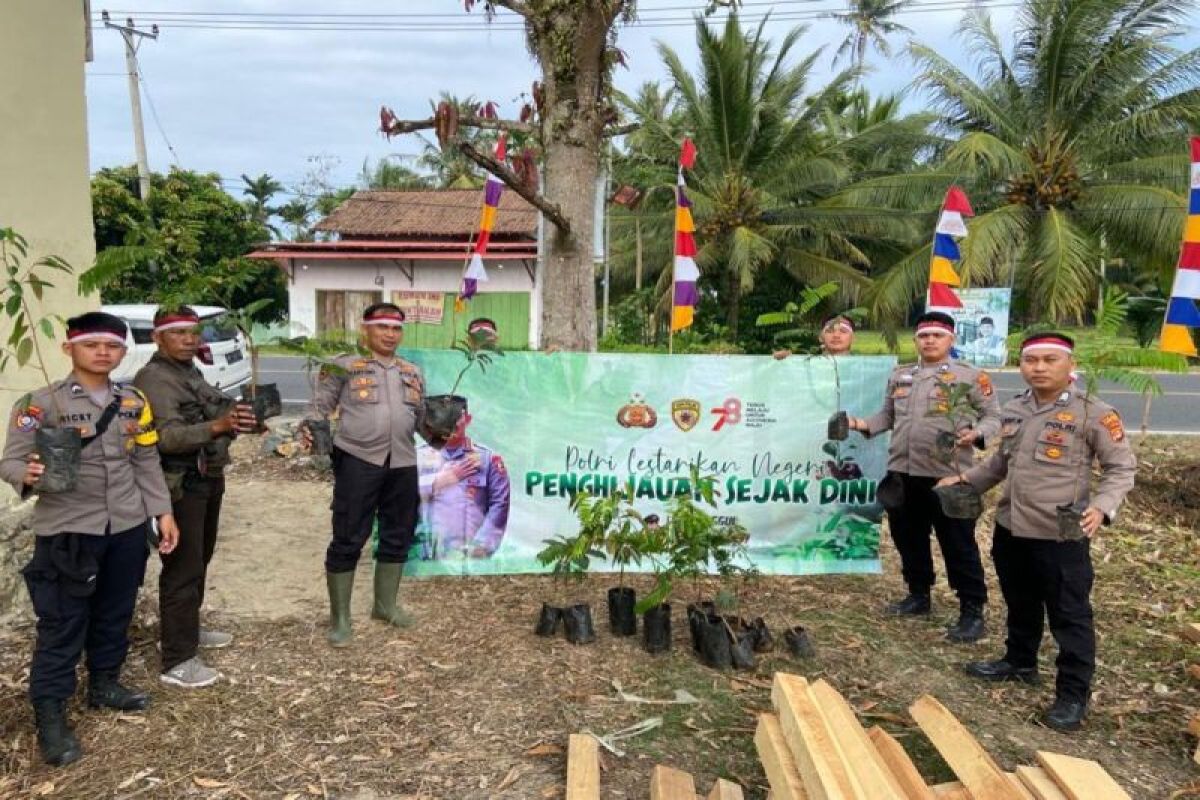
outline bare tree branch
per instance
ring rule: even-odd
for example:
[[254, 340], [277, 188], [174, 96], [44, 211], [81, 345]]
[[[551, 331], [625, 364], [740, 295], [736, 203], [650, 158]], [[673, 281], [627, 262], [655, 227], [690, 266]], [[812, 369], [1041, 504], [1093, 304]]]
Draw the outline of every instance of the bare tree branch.
[[500, 179], [510, 188], [532, 205], [537, 208], [564, 234], [570, 234], [571, 224], [557, 205], [551, 203], [522, 182], [518, 175], [510, 168], [490, 155], [482, 152], [466, 141], [460, 139], [456, 145], [465, 156]]
[[[516, 120], [494, 119], [482, 117], [475, 115], [464, 115], [460, 114], [457, 119], [458, 126], [464, 126], [485, 129], [503, 130], [513, 132], [534, 133], [534, 126]], [[422, 120], [395, 120], [383, 132], [390, 136], [411, 133], [436, 127], [436, 119], [432, 116]]]
[[627, 123], [623, 125], [616, 125], [608, 127], [602, 134], [606, 137], [614, 137], [626, 135], [635, 131], [642, 127], [641, 123]]
[[533, 13], [525, 0], [492, 0], [492, 5], [505, 8], [525, 18], [529, 18]]

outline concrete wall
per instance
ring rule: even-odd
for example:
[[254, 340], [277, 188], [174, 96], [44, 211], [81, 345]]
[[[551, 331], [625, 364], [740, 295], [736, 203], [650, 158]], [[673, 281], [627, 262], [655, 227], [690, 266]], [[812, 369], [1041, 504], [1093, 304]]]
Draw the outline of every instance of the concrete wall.
[[[404, 270], [411, 270], [412, 280], [396, 264], [386, 261], [366, 262], [334, 259], [306, 261], [297, 258], [289, 268], [289, 315], [293, 336], [310, 335], [316, 330], [316, 290], [382, 291], [384, 299], [390, 299], [392, 291], [422, 291], [457, 292], [460, 286], [463, 265], [458, 261], [426, 261], [404, 262]], [[532, 291], [533, 283], [523, 261], [486, 261], [489, 280], [480, 285], [480, 292], [532, 292], [529, 341], [537, 342], [540, 313], [533, 313], [535, 299], [539, 293]], [[382, 278], [382, 285], [376, 283], [376, 276]]]
[[[3, 21], [0, 25], [0, 226], [14, 228], [30, 241], [30, 262], [51, 254], [63, 257], [79, 271], [89, 268], [95, 258], [90, 195], [84, 72], [87, 33], [84, 3], [80, 0], [7, 0], [3, 5]], [[67, 317], [98, 306], [98, 298], [79, 298], [73, 278], [54, 271], [51, 278], [56, 287], [48, 291], [34, 313]], [[12, 366], [0, 376], [0, 413], [4, 422], [0, 442], [7, 433], [9, 408], [22, 393], [45, 382], [36, 369], [17, 370]], [[66, 374], [69, 366], [59, 347], [59, 341], [40, 343], [53, 379]], [[0, 342], [10, 334], [11, 327], [6, 317], [0, 317]]]

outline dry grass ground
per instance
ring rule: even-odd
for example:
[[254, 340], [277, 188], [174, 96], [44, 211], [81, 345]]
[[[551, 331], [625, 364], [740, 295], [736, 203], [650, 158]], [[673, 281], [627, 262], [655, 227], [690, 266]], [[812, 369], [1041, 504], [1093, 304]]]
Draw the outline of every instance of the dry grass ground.
[[[1183, 643], [1175, 633], [1181, 621], [1200, 619], [1200, 468], [1200, 441], [1151, 440], [1142, 447], [1142, 478], [1126, 514], [1095, 543], [1100, 661], [1093, 715], [1084, 732], [1068, 737], [1034, 725], [1031, 718], [1051, 697], [1050, 687], [980, 685], [961, 674], [961, 662], [999, 653], [1003, 618], [999, 601], [989, 607], [990, 639], [975, 646], [953, 646], [941, 639], [942, 627], [954, 617], [951, 596], [940, 587], [932, 621], [884, 620], [876, 611], [900, 590], [897, 563], [887, 546], [883, 577], [770, 578], [753, 586], [742, 613], [764, 614], [777, 634], [787, 625], [804, 624], [813, 633], [818, 655], [803, 663], [773, 653], [753, 672], [718, 674], [693, 659], [678, 598], [673, 652], [651, 657], [633, 640], [612, 638], [602, 623], [596, 644], [578, 647], [532, 635], [539, 602], [557, 596], [549, 579], [534, 576], [438, 580], [409, 584], [404, 594], [422, 621], [412, 632], [396, 632], [366, 620], [368, 565], [361, 569], [354, 645], [341, 652], [325, 647], [320, 556], [325, 543], [328, 489], [311, 475], [232, 476], [224, 536], [213, 570], [210, 621], [236, 633], [236, 645], [211, 657], [228, 679], [212, 689], [190, 693], [157, 684], [153, 577], [147, 580], [125, 677], [154, 693], [147, 715], [102, 714], [75, 706], [74, 719], [87, 752], [84, 760], [64, 770], [47, 769], [37, 761], [30, 712], [24, 700], [31, 629], [25, 624], [0, 631], [0, 797], [411, 798], [555, 798], [563, 795], [565, 737], [582, 729], [604, 734], [661, 715], [663, 726], [622, 743], [624, 757], [604, 754], [604, 797], [645, 798], [652, 764], [662, 761], [694, 773], [703, 787], [720, 775], [741, 782], [752, 799], [765, 797], [764, 778], [752, 751], [754, 712], [769, 708], [769, 678], [776, 669], [827, 678], [856, 704], [865, 722], [882, 724], [898, 736], [930, 780], [950, 779], [948, 770], [907, 717], [906, 708], [920, 693], [932, 692], [969, 726], [1005, 767], [1030, 762], [1035, 748], [1097, 759], [1137, 798], [1200, 796], [1185, 721], [1200, 708], [1200, 685], [1186, 677], [1186, 665], [1200, 661], [1200, 647]], [[612, 681], [646, 699], [668, 699], [683, 688], [700, 700], [692, 705], [637, 704], [619, 701]], [[594, 576], [577, 591], [601, 619], [609, 576]], [[1046, 643], [1043, 670], [1053, 671], [1053, 644]], [[986, 548], [989, 525], [979, 528]]]

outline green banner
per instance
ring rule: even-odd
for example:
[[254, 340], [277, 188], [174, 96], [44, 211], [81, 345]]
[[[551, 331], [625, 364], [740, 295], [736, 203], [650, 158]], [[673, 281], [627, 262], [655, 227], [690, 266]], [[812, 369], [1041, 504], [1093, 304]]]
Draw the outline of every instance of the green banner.
[[[875, 501], [875, 487], [886, 471], [887, 436], [868, 441], [855, 432], [844, 442], [826, 441], [826, 422], [839, 403], [852, 415], [865, 416], [878, 410], [894, 359], [883, 357], [821, 357], [677, 356], [516, 352], [500, 358], [485, 372], [469, 369], [456, 392], [468, 398], [470, 420], [463, 434], [440, 451], [423, 444], [418, 451], [423, 509], [408, 572], [415, 575], [490, 574], [544, 571], [535, 556], [547, 538], [578, 532], [568, 501], [575, 490], [604, 495], [620, 486], [632, 490], [639, 513], [665, 515], [666, 502], [675, 492], [687, 492], [692, 465], [717, 479], [719, 497], [714, 516], [736, 520], [750, 532], [749, 551], [755, 566], [765, 574], [878, 573], [881, 508]], [[430, 395], [448, 392], [465, 362], [455, 351], [409, 350], [402, 354], [422, 367]]]

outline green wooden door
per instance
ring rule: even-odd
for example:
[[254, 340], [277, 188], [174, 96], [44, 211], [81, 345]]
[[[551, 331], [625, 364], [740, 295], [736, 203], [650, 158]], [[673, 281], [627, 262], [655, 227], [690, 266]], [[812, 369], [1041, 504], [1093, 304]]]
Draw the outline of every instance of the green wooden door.
[[453, 339], [465, 337], [466, 325], [470, 320], [480, 317], [490, 318], [497, 324], [502, 348], [513, 350], [529, 349], [529, 337], [530, 294], [523, 292], [491, 292], [478, 294], [467, 304], [467, 308], [462, 314], [454, 315], [454, 294], [445, 293], [443, 321], [438, 325], [415, 323], [406, 325], [402, 347], [445, 349], [450, 347]]

